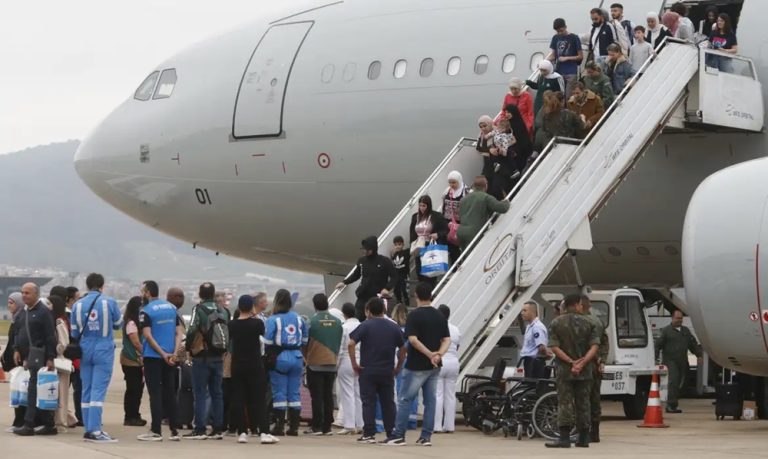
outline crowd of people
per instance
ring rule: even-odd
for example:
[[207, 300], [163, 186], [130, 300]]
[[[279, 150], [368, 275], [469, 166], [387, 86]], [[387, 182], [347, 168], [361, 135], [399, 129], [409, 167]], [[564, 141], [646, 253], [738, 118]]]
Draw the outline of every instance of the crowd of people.
[[[171, 286], [162, 300], [158, 284], [152, 280], [142, 283], [139, 296], [131, 298], [121, 312], [116, 301], [104, 294], [105, 277], [94, 273], [86, 278], [87, 293], [81, 297], [76, 289], [53, 288], [48, 297], [42, 299], [38, 285], [28, 284], [7, 299], [12, 318], [8, 343], [1, 358], [5, 370], [21, 367], [29, 372], [27, 404], [16, 407], [10, 432], [20, 436], [50, 435], [83, 426], [85, 442], [110, 443], [118, 441], [104, 431], [102, 417], [106, 394], [111, 381], [116, 348], [114, 332], [122, 329], [122, 347], [118, 353], [126, 384], [123, 402], [125, 426], [142, 427], [149, 423], [141, 416], [141, 403], [145, 384], [150, 401], [149, 431], [136, 437], [141, 441], [219, 440], [231, 433], [242, 444], [255, 435], [263, 445], [278, 443], [281, 436], [299, 436], [302, 403], [300, 391], [304, 378], [311, 397], [312, 420], [303, 435], [333, 435], [335, 395], [339, 398], [341, 435], [360, 434], [359, 443], [376, 443], [375, 435], [383, 429], [387, 445], [404, 445], [420, 393], [424, 409], [424, 423], [416, 444], [430, 446], [433, 431], [453, 432], [460, 332], [447, 322], [451, 312], [447, 306], [431, 307], [432, 284], [420, 282], [415, 289], [418, 307], [409, 312], [403, 304], [390, 310], [373, 289], [360, 308], [348, 302], [340, 309], [330, 309], [327, 297], [320, 293], [311, 298], [316, 314], [305, 318], [294, 312], [291, 293], [283, 289], [276, 291], [271, 309], [266, 293], [240, 296], [234, 312], [222, 301], [211, 282], [200, 284], [197, 302], [187, 323], [179, 312], [185, 301], [183, 290]], [[56, 412], [38, 409], [36, 392], [38, 372], [45, 370], [58, 372], [59, 402]], [[192, 398], [183, 397], [184, 374], [191, 376]], [[76, 414], [68, 406], [69, 395], [74, 395]], [[180, 429], [191, 424], [191, 431], [182, 435]], [[171, 431], [163, 436], [163, 424]]]

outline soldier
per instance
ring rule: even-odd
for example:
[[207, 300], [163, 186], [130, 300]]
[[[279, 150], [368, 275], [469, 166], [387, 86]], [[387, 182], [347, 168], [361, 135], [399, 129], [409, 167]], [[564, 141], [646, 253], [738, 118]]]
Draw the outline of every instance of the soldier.
[[565, 313], [552, 321], [549, 328], [549, 345], [556, 357], [556, 383], [559, 407], [558, 412], [559, 439], [544, 445], [549, 448], [570, 448], [570, 433], [575, 421], [578, 432], [577, 447], [588, 447], [590, 422], [589, 407], [589, 395], [594, 372], [593, 368], [600, 341], [599, 331], [590, 320], [576, 312], [581, 299], [580, 295], [570, 295], [565, 297], [562, 304]]
[[599, 332], [600, 336], [600, 342], [596, 364], [594, 368], [593, 378], [590, 393], [590, 416], [591, 420], [590, 441], [595, 443], [600, 442], [599, 430], [601, 415], [601, 394], [600, 392], [603, 370], [608, 357], [608, 338], [603, 324], [597, 316], [591, 314], [591, 302], [588, 296], [582, 295], [579, 309], [579, 313], [583, 315], [591, 321]]
[[663, 353], [662, 362], [668, 369], [668, 395], [666, 413], [683, 413], [678, 407], [678, 397], [688, 369], [687, 351], [689, 350], [696, 355], [701, 363], [702, 353], [700, 345], [687, 327], [682, 325], [683, 315], [681, 311], [677, 310], [673, 312], [670, 325], [664, 327], [655, 343], [656, 360], [659, 358], [659, 352]]

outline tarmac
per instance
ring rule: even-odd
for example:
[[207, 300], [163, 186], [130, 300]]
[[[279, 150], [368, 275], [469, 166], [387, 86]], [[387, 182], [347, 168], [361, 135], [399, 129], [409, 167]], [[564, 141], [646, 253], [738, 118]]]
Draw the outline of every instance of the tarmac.
[[[412, 457], [438, 458], [581, 457], [614, 457], [641, 458], [670, 456], [692, 458], [753, 457], [768, 457], [768, 421], [716, 421], [711, 399], [687, 399], [681, 401], [682, 414], [666, 415], [664, 420], [671, 427], [664, 429], [638, 429], [636, 421], [625, 420], [620, 403], [605, 401], [603, 405], [602, 442], [585, 449], [552, 450], [545, 448], [542, 439], [527, 439], [505, 438], [500, 431], [489, 436], [464, 425], [459, 417], [455, 434], [434, 434], [432, 447], [419, 447], [412, 443], [419, 437], [413, 430], [407, 434], [408, 445], [400, 447], [355, 444], [356, 436], [300, 437], [283, 437], [277, 445], [260, 445], [257, 438], [250, 438], [249, 444], [238, 444], [233, 436], [218, 440], [145, 443], [136, 440], [136, 436], [144, 432], [145, 428], [122, 426], [123, 413], [122, 404], [124, 385], [120, 368], [116, 365], [104, 410], [104, 430], [119, 440], [117, 444], [99, 445], [83, 442], [81, 427], [52, 437], [22, 437], [0, 432], [0, 450], [3, 458], [64, 458], [79, 459], [102, 458], [189, 458], [207, 457], [248, 458], [265, 455], [274, 459], [304, 457], [315, 459], [356, 457], [393, 459]], [[0, 425], [4, 428], [12, 421], [13, 413], [7, 402], [9, 398], [9, 384], [0, 384]], [[145, 420], [150, 418], [146, 391], [141, 409]]]

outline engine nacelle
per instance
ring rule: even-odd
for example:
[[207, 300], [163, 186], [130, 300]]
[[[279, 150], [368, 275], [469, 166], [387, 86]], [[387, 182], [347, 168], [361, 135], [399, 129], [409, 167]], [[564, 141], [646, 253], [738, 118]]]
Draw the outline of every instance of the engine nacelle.
[[696, 190], [688, 207], [683, 231], [682, 262], [688, 312], [704, 348], [718, 364], [748, 374], [768, 376], [768, 158], [746, 162], [724, 169], [707, 178]]

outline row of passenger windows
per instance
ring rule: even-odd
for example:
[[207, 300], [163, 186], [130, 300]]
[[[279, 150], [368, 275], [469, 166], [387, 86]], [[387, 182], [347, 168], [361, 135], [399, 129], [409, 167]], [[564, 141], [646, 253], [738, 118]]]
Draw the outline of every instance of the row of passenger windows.
[[[494, 62], [486, 55], [480, 55], [474, 61], [473, 72], [477, 75], [485, 75]], [[436, 68], [436, 63], [434, 59], [429, 57], [423, 59], [418, 67], [418, 73], [420, 77], [425, 78], [432, 76]], [[453, 56], [446, 61], [445, 71], [448, 76], [458, 76], [462, 70], [462, 59], [458, 56]], [[393, 65], [392, 76], [396, 79], [403, 79], [408, 75], [409, 63], [406, 59], [399, 59]], [[507, 54], [500, 61], [500, 69], [503, 74], [511, 74], [516, 66], [516, 54]], [[383, 65], [381, 61], [375, 60], [368, 65], [367, 76], [368, 80], [376, 80], [382, 75]], [[329, 83], [334, 79], [335, 67], [332, 63], [322, 68], [321, 77], [322, 83]], [[357, 64], [349, 63], [343, 68], [342, 79], [346, 82], [352, 81], [357, 68]], [[540, 60], [545, 57], [542, 53], [535, 53], [531, 58], [531, 70], [534, 71], [537, 67]]]
[[168, 98], [172, 95], [177, 79], [176, 70], [172, 68], [161, 71], [154, 71], [143, 81], [134, 94], [134, 99], [142, 101], [147, 101], [151, 99], [161, 99]]

